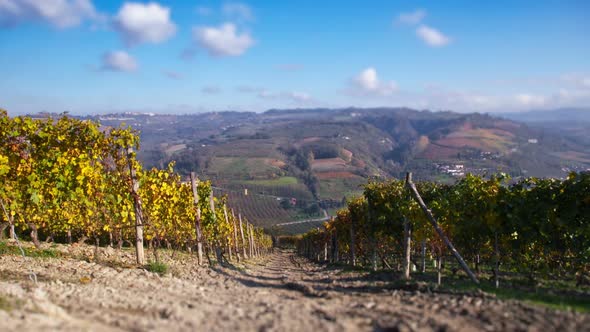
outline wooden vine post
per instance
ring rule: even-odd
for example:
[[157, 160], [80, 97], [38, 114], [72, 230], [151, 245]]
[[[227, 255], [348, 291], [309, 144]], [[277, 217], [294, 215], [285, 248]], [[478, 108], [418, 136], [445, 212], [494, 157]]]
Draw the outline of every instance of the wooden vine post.
[[[233, 257], [231, 245], [229, 239], [227, 242], [227, 249], [229, 257], [229, 260], [233, 261]], [[229, 224], [229, 220], [227, 210], [225, 203], [223, 207], [224, 217], [225, 221], [228, 226]]]
[[[257, 238], [254, 238], [254, 241], [255, 249], [257, 257], [260, 257], [261, 255], [261, 253], [260, 242], [255, 239]], [[254, 226], [252, 226], [253, 228], [253, 234], [255, 234], [254, 231]]]
[[[403, 245], [404, 249], [403, 266], [402, 273], [402, 279], [410, 280], [411, 260], [411, 224], [408, 218], [405, 216], [403, 217], [404, 237]], [[406, 186], [411, 180], [411, 173], [407, 173], [406, 180]]]
[[133, 148], [129, 146], [127, 153], [128, 160], [130, 172], [130, 176], [132, 185], [131, 190], [131, 194], [133, 199], [135, 216], [136, 244], [136, 256], [137, 264], [142, 265], [144, 264], [143, 230], [143, 219], [142, 206], [141, 199], [139, 195], [139, 182], [137, 178], [137, 174], [132, 162], [133, 158]]
[[252, 224], [251, 223], [252, 233], [252, 242], [253, 244], [254, 254], [257, 258], [259, 256], [258, 245], [256, 240], [255, 233], [254, 225]]
[[439, 226], [438, 223], [422, 199], [415, 185], [412, 181], [412, 174], [407, 172], [406, 181], [406, 185], [409, 190], [412, 196], [416, 201], [419, 205], [429, 221], [445, 244], [449, 249], [455, 257], [463, 269], [468, 275], [474, 283], [479, 284], [479, 282], [477, 278], [467, 265], [459, 253], [455, 248], [452, 243], [447, 237]]
[[252, 229], [252, 225], [247, 222], [246, 221], [246, 226], [248, 231], [249, 245], [249, 251], [250, 257], [254, 257], [254, 247]]
[[495, 259], [494, 266], [494, 282], [495, 288], [499, 288], [499, 267], [500, 257], [498, 241], [498, 235], [497, 230], [494, 234], [494, 261]]
[[335, 227], [332, 231], [331, 238], [332, 243], [331, 248], [332, 249], [331, 260], [332, 263], [336, 263], [339, 261], [338, 252], [338, 248], [337, 231]]
[[244, 232], [243, 227], [242, 218], [241, 213], [238, 213], [239, 227], [240, 231], [242, 248], [244, 259], [247, 259], [248, 255], [247, 254], [246, 244]]
[[[216, 257], [218, 264], [223, 264], [223, 258], [222, 254], [221, 243], [220, 244], [218, 240], [214, 244], [214, 249]], [[216, 216], [215, 205], [213, 191], [212, 189], [209, 197], [211, 213], [212, 214], [213, 224], [216, 224]]]
[[[257, 239], [255, 238], [254, 240], [256, 251], [257, 256], [261, 256], [261, 251], [260, 242], [255, 240]], [[254, 230], [254, 226], [251, 227], [253, 227], [253, 231]], [[254, 232], [252, 233], [255, 234]]]
[[254, 254], [255, 257], [258, 257], [259, 255], [257, 244], [255, 236], [254, 224], [250, 224], [251, 230], [252, 241]]
[[377, 248], [376, 229], [375, 225], [372, 221], [371, 205], [370, 202], [369, 198], [367, 196], [367, 222], [369, 225], [371, 232], [370, 240], [371, 254], [371, 266], [373, 271], [377, 271]]
[[251, 237], [250, 228], [248, 221], [245, 221], [246, 235], [246, 236], [248, 240], [248, 256], [251, 258], [253, 258], [252, 241]]
[[354, 218], [351, 218], [350, 237], [350, 255], [349, 253], [350, 259], [350, 265], [354, 267], [355, 265], [356, 267], [356, 250], [355, 246], [356, 240], [356, 234], [355, 223], [356, 225]]
[[426, 240], [422, 240], [421, 244], [422, 252], [422, 261], [421, 272], [424, 273], [425, 273], [426, 269]]
[[14, 217], [9, 213], [8, 212], [5, 206], [3, 201], [0, 198], [0, 204], [4, 213], [5, 216], [9, 224], [9, 233], [10, 239], [15, 239], [16, 236], [14, 224]]
[[15, 227], [14, 222], [10, 222], [9, 229], [9, 235], [10, 239], [14, 239], [16, 238]]
[[195, 228], [196, 238], [197, 244], [198, 264], [201, 265], [203, 264], [203, 250], [201, 224], [201, 211], [199, 205], [199, 199], [197, 187], [199, 181], [194, 172], [190, 172], [191, 187], [192, 187], [194, 203], [196, 207]]
[[404, 217], [404, 240], [403, 244], [404, 248], [403, 273], [402, 278], [408, 280], [410, 279], [411, 261], [411, 225], [408, 218]]
[[234, 248], [238, 263], [241, 259], [240, 254], [238, 243], [237, 230], [236, 220], [235, 215], [233, 210], [233, 208], [231, 212], [232, 218], [233, 234], [233, 238]]

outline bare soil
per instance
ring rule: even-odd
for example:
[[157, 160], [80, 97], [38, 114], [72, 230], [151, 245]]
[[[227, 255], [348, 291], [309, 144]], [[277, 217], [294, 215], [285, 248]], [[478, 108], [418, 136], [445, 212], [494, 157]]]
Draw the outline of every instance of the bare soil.
[[[234, 330], [257, 331], [547, 331], [590, 331], [590, 315], [535, 306], [515, 301], [502, 301], [484, 293], [458, 294], [438, 293], [416, 283], [395, 286], [385, 278], [314, 264], [287, 250], [276, 250], [272, 255], [246, 263], [217, 267], [197, 267], [194, 256], [183, 253], [162, 252], [160, 256], [170, 267], [170, 272], [163, 276], [133, 266], [133, 251], [100, 248], [98, 264], [95, 260], [93, 247], [56, 245], [54, 249], [64, 253], [62, 258], [26, 258], [8, 255], [0, 256], [0, 331], [52, 330], [75, 331], [229, 331]], [[28, 279], [30, 269], [37, 274], [37, 285]]]

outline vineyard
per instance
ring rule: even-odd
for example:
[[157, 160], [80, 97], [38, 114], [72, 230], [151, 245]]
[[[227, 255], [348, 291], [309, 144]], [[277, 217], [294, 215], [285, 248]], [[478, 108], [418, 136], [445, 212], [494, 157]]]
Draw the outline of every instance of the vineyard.
[[322, 217], [317, 219], [311, 219], [311, 221], [306, 221], [292, 222], [284, 224], [279, 225], [278, 227], [280, 234], [289, 235], [295, 235], [302, 234], [308, 231], [313, 228], [322, 228], [325, 222]]
[[0, 321], [0, 332], [56, 331], [155, 332], [229, 331], [264, 332], [590, 332], [590, 15], [590, 0], [550, 1], [415, 1], [79, 0], [0, 0]]
[[295, 210], [286, 210], [280, 206], [280, 202], [275, 197], [257, 194], [253, 192], [246, 194], [242, 191], [232, 190], [221, 190], [215, 189], [213, 190], [221, 195], [227, 195], [228, 199], [232, 202], [232, 206], [241, 211], [243, 215], [253, 220], [256, 220], [258, 224], [266, 227], [270, 227], [276, 223], [292, 221], [295, 216]]
[[250, 256], [257, 256], [271, 248], [272, 240], [262, 229], [256, 228], [238, 212], [231, 209], [227, 197], [214, 197], [210, 182], [200, 181], [192, 175], [190, 182], [183, 182], [173, 169], [174, 162], [164, 169], [143, 169], [136, 157], [139, 141], [138, 134], [129, 127], [109, 128], [102, 130], [98, 122], [77, 120], [66, 116], [55, 119], [33, 119], [29, 117], [8, 117], [6, 111], [0, 110], [0, 202], [2, 209], [0, 234], [9, 228], [12, 239], [22, 232], [30, 232], [30, 238], [38, 247], [40, 235], [52, 240], [62, 239], [70, 243], [76, 238], [80, 243], [90, 238], [98, 246], [102, 243], [116, 244], [120, 249], [126, 242], [136, 247], [137, 264], [144, 264], [144, 238], [150, 248], [171, 247], [197, 250], [200, 264], [204, 253], [209, 259], [209, 253], [214, 251], [217, 261]]
[[[174, 162], [163, 169], [144, 169], [135, 157], [140, 145], [137, 133], [127, 126], [102, 128], [97, 122], [77, 120], [64, 116], [54, 119], [11, 118], [3, 111], [0, 117], [0, 319], [8, 330], [334, 330], [460, 330], [466, 327], [481, 330], [524, 330], [529, 329], [582, 330], [589, 324], [590, 316], [581, 312], [556, 310], [515, 301], [504, 301], [480, 290], [452, 293], [428, 283], [408, 282], [413, 267], [424, 272], [411, 274], [419, 280], [433, 269], [425, 263], [434, 260], [439, 283], [446, 270], [445, 279], [466, 279], [449, 257], [454, 254], [468, 275], [474, 269], [473, 281], [479, 282], [490, 270], [496, 283], [509, 284], [522, 277], [530, 282], [541, 280], [576, 282], [585, 295], [590, 254], [590, 173], [572, 173], [566, 181], [529, 178], [515, 182], [502, 175], [488, 179], [469, 175], [452, 186], [426, 182], [414, 184], [409, 176], [406, 181], [368, 182], [363, 197], [355, 198], [331, 220], [322, 226], [323, 218], [292, 222], [294, 210], [284, 208], [273, 195], [212, 187], [210, 181], [200, 181], [193, 172], [185, 182], [174, 170]], [[314, 231], [298, 236], [271, 237], [263, 229], [255, 227], [248, 219], [260, 225], [282, 224], [276, 229], [288, 234], [316, 227]], [[580, 311], [588, 308], [587, 300], [581, 300]], [[401, 278], [390, 270], [403, 270]], [[11, 239], [1, 239], [7, 229]], [[575, 300], [579, 293], [566, 294]]]
[[451, 186], [430, 182], [412, 183], [410, 173], [408, 179], [383, 182], [370, 182], [365, 186], [363, 196], [349, 201], [346, 209], [341, 210], [322, 230], [318, 229], [303, 235], [298, 241], [299, 252], [315, 260], [347, 264], [376, 270], [383, 269], [401, 271], [402, 278], [409, 279], [412, 270], [417, 277], [433, 269], [440, 284], [442, 274], [446, 273], [449, 278], [461, 275], [463, 270], [478, 284], [477, 276], [486, 276], [496, 288], [503, 283], [539, 286], [542, 280], [557, 283], [570, 282], [582, 288], [590, 285], [590, 172], [571, 173], [566, 180], [529, 178], [512, 181], [507, 175], [499, 174], [486, 178], [469, 174]]

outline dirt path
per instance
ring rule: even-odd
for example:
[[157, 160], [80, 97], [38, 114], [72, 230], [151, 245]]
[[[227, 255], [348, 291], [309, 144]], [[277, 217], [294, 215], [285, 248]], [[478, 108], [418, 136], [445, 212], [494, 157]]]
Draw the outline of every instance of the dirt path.
[[[109, 260], [109, 264], [99, 264], [71, 258], [26, 259], [16, 256], [0, 256], [0, 308], [5, 307], [0, 313], [0, 330], [58, 330], [81, 331], [125, 330], [138, 331], [153, 330], [212, 331], [244, 330], [251, 331], [347, 331], [370, 330], [397, 331], [430, 331], [519, 330], [523, 331], [558, 330], [581, 331], [590, 329], [590, 316], [571, 312], [561, 312], [520, 303], [501, 301], [481, 295], [455, 295], [391, 289], [385, 281], [369, 280], [356, 273], [332, 269], [309, 263], [287, 251], [278, 251], [269, 257], [241, 267], [209, 268], [195, 268], [190, 257], [172, 266], [172, 275], [162, 276], [139, 269], [109, 266], [113, 261], [126, 262], [133, 258], [131, 253], [112, 251], [103, 253]], [[27, 265], [40, 277], [38, 287], [27, 281]]]

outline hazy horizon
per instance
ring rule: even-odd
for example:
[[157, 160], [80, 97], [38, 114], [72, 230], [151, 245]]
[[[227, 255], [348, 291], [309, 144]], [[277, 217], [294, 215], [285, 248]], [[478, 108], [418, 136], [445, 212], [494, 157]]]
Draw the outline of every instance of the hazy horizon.
[[88, 116], [103, 116], [117, 114], [168, 115], [173, 115], [186, 116], [204, 114], [229, 112], [248, 113], [263, 114], [272, 111], [299, 111], [303, 112], [310, 111], [314, 111], [318, 109], [323, 109], [331, 111], [336, 111], [348, 109], [363, 110], [388, 109], [408, 109], [416, 111], [423, 111], [436, 113], [439, 112], [451, 112], [463, 114], [485, 114], [495, 116], [525, 114], [534, 114], [538, 112], [545, 113], [549, 113], [563, 111], [585, 112], [590, 114], [590, 108], [584, 107], [568, 107], [545, 109], [531, 109], [519, 111], [500, 111], [496, 112], [492, 111], [468, 111], [460, 112], [452, 110], [416, 109], [410, 107], [402, 106], [386, 106], [364, 107], [349, 106], [347, 107], [321, 108], [274, 108], [257, 111], [245, 110], [233, 110], [229, 109], [211, 110], [204, 110], [196, 112], [168, 112], [164, 110], [160, 111], [139, 110], [115, 110], [99, 112], [81, 113], [67, 111], [57, 112], [42, 111], [22, 113], [16, 113], [6, 110], [9, 116], [32, 115], [48, 114], [53, 115], [69, 114], [70, 115], [83, 117]]

